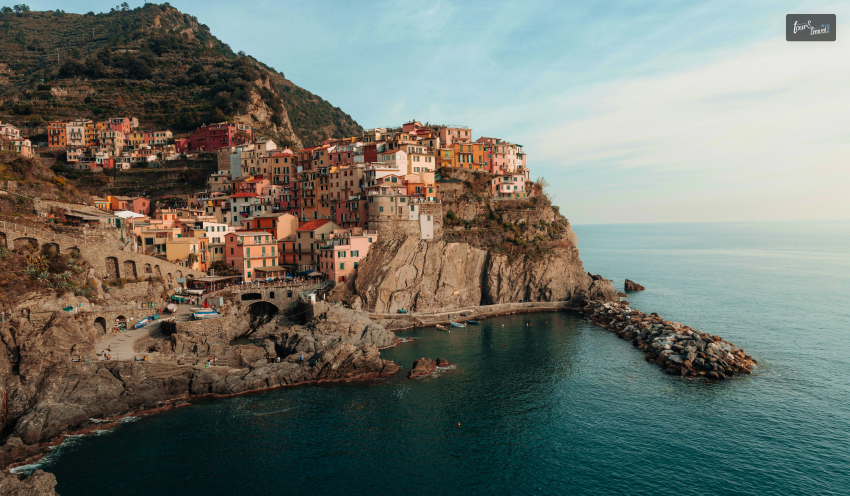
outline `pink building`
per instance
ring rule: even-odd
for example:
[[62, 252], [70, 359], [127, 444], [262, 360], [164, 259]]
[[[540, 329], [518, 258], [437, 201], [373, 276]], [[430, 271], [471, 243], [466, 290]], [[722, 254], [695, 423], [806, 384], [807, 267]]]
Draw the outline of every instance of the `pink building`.
[[357, 228], [334, 230], [325, 243], [319, 246], [319, 270], [329, 280], [342, 283], [355, 274], [361, 261], [367, 256], [371, 244], [378, 239], [377, 231], [368, 231]]
[[451, 127], [445, 127], [439, 130], [438, 136], [443, 146], [448, 147], [455, 143], [464, 143], [471, 142], [472, 138], [472, 129], [465, 126], [455, 126]]
[[127, 209], [139, 214], [148, 215], [150, 212], [150, 200], [144, 197], [134, 197], [128, 204]]
[[514, 174], [505, 174], [496, 176], [489, 180], [489, 184], [491, 188], [491, 193], [495, 199], [518, 199], [527, 197], [525, 185], [526, 178], [524, 173], [516, 173]]
[[274, 236], [265, 231], [240, 231], [228, 233], [225, 237], [225, 260], [242, 278], [246, 282], [265, 279], [271, 277], [277, 277], [283, 275], [283, 268], [278, 264], [277, 241]]

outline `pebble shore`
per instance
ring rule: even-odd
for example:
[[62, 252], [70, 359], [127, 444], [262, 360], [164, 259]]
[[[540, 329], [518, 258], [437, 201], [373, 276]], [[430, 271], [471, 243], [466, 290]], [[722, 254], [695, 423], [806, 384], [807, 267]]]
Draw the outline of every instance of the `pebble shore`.
[[754, 367], [758, 362], [735, 345], [715, 335], [711, 335], [681, 324], [661, 319], [656, 313], [646, 314], [638, 310], [631, 309], [625, 301], [617, 303], [593, 301], [589, 304], [586, 310], [591, 322], [617, 334], [621, 338], [631, 341], [634, 346], [644, 351], [646, 361], [656, 364], [669, 374], [685, 377], [703, 377], [717, 380], [726, 379], [737, 374], [751, 374]]

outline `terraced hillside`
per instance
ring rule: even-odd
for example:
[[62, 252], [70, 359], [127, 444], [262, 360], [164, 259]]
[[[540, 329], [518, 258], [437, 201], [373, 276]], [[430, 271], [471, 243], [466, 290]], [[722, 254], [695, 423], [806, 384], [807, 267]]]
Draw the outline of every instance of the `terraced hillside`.
[[204, 123], [223, 121], [228, 118], [253, 125], [265, 136], [297, 149], [315, 144], [326, 138], [359, 134], [363, 129], [350, 116], [321, 98], [287, 80], [283, 74], [243, 53], [236, 54], [195, 18], [168, 5], [147, 4], [143, 7], [100, 14], [70, 14], [59, 11], [0, 14], [0, 117], [23, 125], [38, 126], [51, 119], [72, 116], [98, 117], [130, 114], [151, 125], [168, 127], [178, 132], [191, 130]]

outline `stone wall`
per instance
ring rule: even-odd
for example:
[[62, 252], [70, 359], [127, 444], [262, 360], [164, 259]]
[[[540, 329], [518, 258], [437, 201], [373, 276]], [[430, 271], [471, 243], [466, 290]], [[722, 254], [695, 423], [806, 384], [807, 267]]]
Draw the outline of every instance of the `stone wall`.
[[232, 338], [233, 316], [229, 315], [224, 315], [218, 318], [183, 322], [176, 322], [176, 333], [184, 333], [191, 336], [200, 336], [211, 337], [228, 340]]
[[30, 242], [34, 239], [40, 247], [46, 244], [51, 244], [64, 253], [79, 252], [81, 256], [91, 264], [95, 271], [95, 277], [101, 279], [105, 277], [115, 278], [120, 277], [130, 279], [152, 277], [162, 277], [165, 285], [170, 288], [176, 287], [177, 283], [176, 279], [191, 275], [195, 277], [204, 276], [202, 272], [191, 269], [140, 253], [135, 253], [129, 250], [122, 250], [114, 240], [105, 236], [89, 237], [75, 237], [5, 222], [0, 222], [0, 243], [10, 247], [15, 246], [15, 240]]

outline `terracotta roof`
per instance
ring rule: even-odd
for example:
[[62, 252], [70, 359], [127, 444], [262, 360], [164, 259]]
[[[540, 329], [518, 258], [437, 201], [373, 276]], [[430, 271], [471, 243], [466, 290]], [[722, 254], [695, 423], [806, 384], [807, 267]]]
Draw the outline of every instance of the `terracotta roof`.
[[238, 192], [230, 196], [230, 198], [251, 197], [255, 197], [260, 196], [255, 193]]
[[331, 221], [328, 219], [322, 219], [318, 220], [313, 220], [306, 223], [298, 228], [298, 231], [312, 231], [318, 228], [323, 226]]

